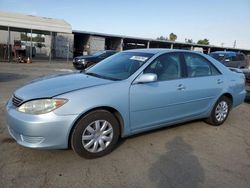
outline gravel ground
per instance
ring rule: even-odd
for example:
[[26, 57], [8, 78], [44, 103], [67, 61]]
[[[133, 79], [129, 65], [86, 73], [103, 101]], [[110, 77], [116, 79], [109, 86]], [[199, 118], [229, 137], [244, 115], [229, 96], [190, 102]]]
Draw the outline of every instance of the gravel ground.
[[215, 127], [208, 125], [201, 121], [196, 121], [166, 128], [138, 135], [121, 140], [117, 149], [110, 154], [104, 157], [92, 160], [83, 159], [79, 157], [70, 150], [37, 150], [25, 148], [16, 144], [16, 143], [9, 135], [6, 126], [4, 115], [4, 105], [7, 100], [15, 89], [26, 82], [31, 80], [37, 77], [58, 72], [73, 71], [71, 64], [61, 63], [54, 63], [50, 64], [43, 62], [44, 63], [24, 64], [16, 64], [0, 63], [0, 187], [88, 187], [192, 187], [245, 187], [249, 187], [250, 183], [250, 103], [245, 103], [232, 111], [227, 121], [221, 127]]

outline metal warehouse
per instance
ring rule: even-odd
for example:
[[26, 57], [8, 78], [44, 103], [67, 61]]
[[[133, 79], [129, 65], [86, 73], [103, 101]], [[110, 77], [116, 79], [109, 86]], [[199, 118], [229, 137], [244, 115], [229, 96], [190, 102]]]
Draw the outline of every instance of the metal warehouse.
[[27, 56], [31, 58], [48, 61], [52, 58], [72, 58], [73, 37], [71, 25], [64, 21], [64, 20], [33, 16], [14, 13], [0, 12], [0, 61], [11, 61], [15, 59], [17, 55], [22, 55]]

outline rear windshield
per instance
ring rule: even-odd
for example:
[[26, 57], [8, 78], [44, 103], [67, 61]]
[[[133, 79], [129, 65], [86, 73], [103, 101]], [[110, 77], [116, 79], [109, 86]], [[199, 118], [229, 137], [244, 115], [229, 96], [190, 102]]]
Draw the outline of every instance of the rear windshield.
[[221, 53], [222, 54], [218, 53], [213, 53], [209, 54], [210, 56], [219, 61], [223, 61], [227, 56], [226, 55]]

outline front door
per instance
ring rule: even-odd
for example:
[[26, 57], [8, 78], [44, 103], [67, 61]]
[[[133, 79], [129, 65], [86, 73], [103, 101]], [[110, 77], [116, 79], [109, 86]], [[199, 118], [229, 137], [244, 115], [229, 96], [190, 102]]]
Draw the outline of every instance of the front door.
[[187, 113], [187, 109], [183, 108], [183, 102], [185, 102], [185, 86], [182, 85], [183, 72], [181, 62], [181, 53], [168, 53], [161, 56], [157, 58], [145, 69], [143, 73], [153, 73], [157, 75], [158, 79], [156, 82], [140, 84], [132, 84], [130, 90], [130, 118], [132, 131], [135, 131], [139, 129], [146, 129], [155, 126], [159, 125], [162, 123], [169, 122], [184, 117]]

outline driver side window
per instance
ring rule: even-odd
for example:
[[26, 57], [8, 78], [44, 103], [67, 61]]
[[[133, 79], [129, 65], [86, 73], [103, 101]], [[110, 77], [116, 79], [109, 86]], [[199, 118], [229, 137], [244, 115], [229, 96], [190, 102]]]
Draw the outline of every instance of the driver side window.
[[163, 81], [177, 79], [181, 78], [181, 59], [179, 54], [177, 53], [168, 53], [170, 54], [166, 54], [162, 55], [153, 61], [144, 71], [144, 73], [153, 73], [157, 75], [158, 79], [158, 81]]

